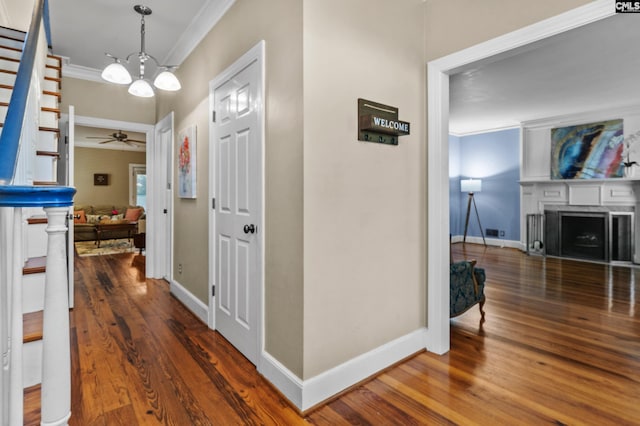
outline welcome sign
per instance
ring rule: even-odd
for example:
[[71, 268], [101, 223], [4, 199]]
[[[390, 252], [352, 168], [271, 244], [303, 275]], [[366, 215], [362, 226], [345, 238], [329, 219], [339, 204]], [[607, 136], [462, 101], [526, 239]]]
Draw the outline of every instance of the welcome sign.
[[410, 123], [398, 119], [398, 108], [363, 99], [358, 99], [358, 140], [368, 142], [380, 143], [394, 145], [398, 145], [398, 137], [410, 134]]

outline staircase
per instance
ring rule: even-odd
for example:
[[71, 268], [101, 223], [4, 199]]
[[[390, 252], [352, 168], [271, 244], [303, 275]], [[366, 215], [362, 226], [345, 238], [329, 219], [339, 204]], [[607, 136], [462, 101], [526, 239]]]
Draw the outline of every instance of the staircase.
[[70, 416], [69, 281], [67, 271], [67, 225], [74, 189], [61, 186], [57, 173], [60, 156], [58, 147], [61, 87], [61, 59], [47, 54], [48, 46], [42, 25], [47, 0], [35, 0], [33, 21], [28, 33], [0, 27], [0, 347], [2, 351], [2, 363], [0, 373], [0, 425], [23, 425], [23, 395], [41, 394], [41, 421], [43, 425], [66, 425]]

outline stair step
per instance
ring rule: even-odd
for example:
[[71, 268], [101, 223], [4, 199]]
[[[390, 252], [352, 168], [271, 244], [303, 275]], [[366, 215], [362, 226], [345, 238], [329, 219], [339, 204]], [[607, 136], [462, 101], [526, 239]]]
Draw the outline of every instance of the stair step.
[[[44, 112], [49, 112], [56, 113], [58, 118], [60, 118], [61, 114], [61, 112], [59, 108], [41, 107], [41, 111]], [[2, 106], [1, 104], [0, 106]], [[7, 105], [8, 107], [8, 104]]]
[[47, 218], [45, 217], [32, 217], [27, 219], [27, 223], [30, 225], [39, 224], [47, 224], [48, 222]]
[[41, 131], [51, 132], [59, 134], [60, 133], [60, 129], [59, 128], [47, 127], [40, 126], [39, 129]]
[[61, 155], [57, 152], [47, 151], [36, 151], [36, 155], [38, 156], [42, 156], [59, 158], [60, 156]]
[[46, 256], [42, 256], [40, 257], [29, 258], [25, 263], [25, 265], [23, 268], [23, 275], [42, 273], [46, 271]]
[[11, 62], [15, 62], [19, 63], [20, 61], [20, 59], [13, 58], [0, 55], [0, 60], [11, 61]]
[[[58, 100], [59, 102], [61, 98], [61, 94], [60, 92], [56, 92], [45, 90], [42, 91], [43, 95], [47, 95], [54, 96], [58, 98]], [[13, 86], [11, 86], [11, 89], [13, 89]], [[0, 86], [2, 86], [1, 84]]]
[[1, 69], [0, 68], [0, 73], [4, 73], [13, 75], [17, 75], [17, 73], [18, 72], [9, 70]]
[[59, 184], [58, 182], [48, 181], [35, 181], [33, 182], [34, 186], [58, 186]]
[[29, 313], [23, 315], [23, 343], [33, 342], [42, 339], [43, 331], [43, 311], [39, 311], [35, 312]]
[[26, 32], [11, 28], [3, 26], [0, 26], [0, 36], [13, 39], [15, 40], [24, 42], [24, 40], [26, 36]]
[[22, 49], [20, 48], [12, 47], [8, 46], [0, 45], [0, 49], [10, 50], [11, 51], [18, 52], [22, 52]]
[[60, 66], [51, 65], [47, 64], [46, 67], [47, 68], [56, 70], [61, 71], [62, 69], [62, 67]]

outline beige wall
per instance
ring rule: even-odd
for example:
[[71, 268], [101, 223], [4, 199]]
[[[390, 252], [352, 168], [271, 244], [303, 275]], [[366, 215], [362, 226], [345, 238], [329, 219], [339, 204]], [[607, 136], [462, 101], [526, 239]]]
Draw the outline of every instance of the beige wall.
[[[75, 180], [77, 192], [74, 198], [74, 204], [79, 205], [90, 204], [94, 205], [98, 204], [129, 205], [129, 164], [145, 164], [145, 152], [122, 151], [75, 147]], [[94, 186], [94, 173], [109, 173], [109, 186]]]
[[480, 1], [473, 0], [426, 0], [425, 5], [425, 36], [426, 60], [430, 61], [535, 23], [591, 2], [590, 0], [487, 0]]
[[204, 303], [208, 302], [208, 236], [206, 232], [209, 208], [208, 191], [209, 156], [208, 129], [208, 85], [211, 80], [262, 39], [266, 42], [266, 74], [265, 211], [266, 227], [264, 236], [265, 244], [265, 349], [298, 376], [302, 377], [302, 311], [303, 307], [302, 246], [302, 34], [302, 2], [294, 0], [237, 0], [228, 12], [182, 65], [177, 73], [183, 84], [183, 90], [176, 94], [158, 96], [157, 116], [162, 117], [174, 109], [176, 133], [187, 125], [196, 124], [198, 135], [198, 192], [196, 200], [175, 199], [175, 218], [188, 217], [189, 220], [175, 220], [174, 272], [180, 262], [183, 266], [183, 274], [175, 274], [175, 279]]
[[139, 98], [128, 94], [127, 87], [106, 83], [102, 83], [72, 78], [64, 77], [62, 83], [62, 96], [60, 106], [62, 112], [67, 114], [69, 105], [75, 106], [75, 115], [99, 118], [147, 124], [155, 124], [155, 98]]
[[[304, 276], [305, 280], [304, 325], [304, 379], [308, 378], [426, 325], [425, 219], [426, 215], [425, 84], [424, 39], [422, 1], [370, 0], [305, 0], [304, 5], [304, 220]], [[399, 119], [411, 122], [411, 135], [400, 138], [398, 147], [357, 141], [357, 98], [363, 98], [399, 108]]]

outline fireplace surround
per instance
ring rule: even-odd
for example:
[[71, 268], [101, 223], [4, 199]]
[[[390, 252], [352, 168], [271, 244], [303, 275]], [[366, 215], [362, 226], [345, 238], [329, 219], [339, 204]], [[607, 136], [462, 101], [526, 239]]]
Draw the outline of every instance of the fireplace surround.
[[634, 213], [630, 211], [613, 211], [594, 208], [585, 210], [580, 209], [568, 211], [564, 210], [545, 210], [545, 228], [546, 254], [563, 257], [604, 262], [631, 262], [633, 258], [633, 233]]
[[[554, 256], [582, 259], [591, 261], [640, 263], [640, 254], [634, 249], [640, 246], [636, 210], [640, 208], [640, 180], [631, 179], [539, 180], [520, 181], [521, 189], [521, 230], [523, 250]], [[528, 247], [527, 236], [527, 216], [541, 216], [544, 242], [535, 242], [544, 247], [540, 250], [534, 250]], [[588, 226], [596, 227], [601, 236], [596, 236], [593, 232], [581, 231]], [[579, 242], [570, 248], [569, 238]], [[564, 229], [565, 237], [564, 244], [561, 239]], [[600, 245], [596, 250], [596, 240]], [[592, 244], [586, 244], [589, 239]]]

